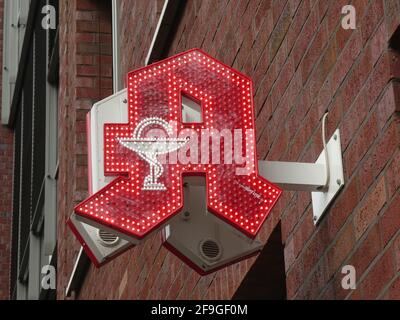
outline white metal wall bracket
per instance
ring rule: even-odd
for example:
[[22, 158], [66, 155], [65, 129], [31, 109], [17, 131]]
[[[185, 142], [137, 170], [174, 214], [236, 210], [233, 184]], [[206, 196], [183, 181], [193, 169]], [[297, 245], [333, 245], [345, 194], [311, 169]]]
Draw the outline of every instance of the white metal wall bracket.
[[344, 175], [342, 159], [342, 154], [340, 136], [340, 131], [337, 129], [327, 144], [327, 150], [329, 161], [329, 181], [327, 186], [325, 186], [327, 180], [326, 173], [325, 151], [323, 150], [315, 163], [284, 162], [272, 161], [259, 161], [259, 171], [260, 175], [279, 186], [284, 190], [291, 191], [307, 191], [312, 192], [313, 220], [315, 225], [318, 223], [332, 202], [344, 186]]

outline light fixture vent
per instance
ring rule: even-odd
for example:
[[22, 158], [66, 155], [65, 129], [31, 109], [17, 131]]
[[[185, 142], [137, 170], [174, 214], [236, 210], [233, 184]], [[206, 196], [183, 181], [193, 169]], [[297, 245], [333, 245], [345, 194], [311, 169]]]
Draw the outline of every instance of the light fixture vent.
[[107, 246], [109, 247], [114, 246], [119, 242], [119, 237], [112, 233], [99, 229], [98, 230], [98, 236], [102, 245]]
[[211, 262], [213, 262], [219, 260], [222, 254], [222, 249], [219, 243], [212, 239], [205, 239], [200, 242], [200, 252], [203, 257], [207, 260]]

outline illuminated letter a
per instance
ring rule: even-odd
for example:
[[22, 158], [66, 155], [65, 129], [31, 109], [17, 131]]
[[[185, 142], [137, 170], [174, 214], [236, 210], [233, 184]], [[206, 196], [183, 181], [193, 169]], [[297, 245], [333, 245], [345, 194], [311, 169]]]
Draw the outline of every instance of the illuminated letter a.
[[[194, 49], [129, 73], [127, 78], [128, 92], [128, 124], [107, 124], [104, 128], [105, 148], [104, 152], [105, 166], [105, 175], [119, 176], [106, 187], [74, 208], [77, 215], [88, 223], [107, 227], [118, 232], [141, 239], [162, 226], [165, 221], [183, 209], [182, 175], [206, 175], [207, 199], [207, 209], [214, 214], [252, 238], [256, 235], [281, 193], [279, 189], [258, 175], [255, 139], [253, 95], [251, 79], [216, 60], [200, 50]], [[189, 128], [195, 130], [200, 140], [202, 129], [215, 130], [222, 132], [242, 130], [242, 148], [247, 156], [247, 164], [230, 164], [194, 163], [161, 163], [158, 156], [177, 150], [187, 143], [185, 137], [178, 137], [173, 134]], [[195, 100], [201, 105], [202, 115], [202, 123], [182, 123], [182, 96]], [[149, 136], [149, 132], [155, 129], [161, 130], [165, 134], [157, 138]], [[209, 149], [207, 154], [211, 154], [211, 145], [198, 142], [198, 145]], [[221, 154], [226, 151], [221, 143]]]

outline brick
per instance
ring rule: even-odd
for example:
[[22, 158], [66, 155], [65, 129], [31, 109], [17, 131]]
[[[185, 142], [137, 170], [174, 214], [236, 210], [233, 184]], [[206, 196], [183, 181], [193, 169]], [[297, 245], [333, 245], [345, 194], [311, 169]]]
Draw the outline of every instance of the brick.
[[397, 235], [396, 239], [394, 241], [394, 245], [393, 243], [395, 255], [396, 267], [395, 269], [398, 270], [396, 271], [400, 270], [400, 235]]
[[378, 118], [378, 125], [380, 130], [382, 130], [385, 126], [390, 118], [396, 111], [396, 94], [395, 96], [396, 85], [394, 82], [390, 82], [385, 89], [385, 91], [382, 97], [378, 103], [377, 102], [376, 110]]
[[391, 300], [400, 300], [400, 277], [399, 275], [390, 286], [385, 294], [384, 299]]
[[94, 22], [90, 21], [77, 21], [76, 24], [76, 28], [78, 32], [93, 32], [91, 33], [97, 32], [98, 28], [98, 24]]
[[77, 33], [76, 36], [76, 41], [78, 44], [78, 46], [81, 42], [86, 43], [98, 43], [99, 41], [99, 39], [98, 34], [94, 33]]
[[287, 63], [285, 65], [282, 69], [281, 73], [276, 81], [275, 86], [272, 92], [272, 106], [275, 110], [278, 105], [278, 103], [284, 94], [286, 90], [288, 85], [294, 74], [294, 68], [293, 61], [292, 59], [288, 59]]
[[79, 11], [77, 12], [76, 13], [76, 18], [77, 20], [86, 21], [94, 21], [96, 19], [97, 15], [95, 11], [94, 12], [90, 11]]
[[318, 296], [326, 284], [327, 279], [327, 275], [326, 262], [323, 257], [311, 274], [307, 281], [303, 287], [299, 289], [299, 292], [295, 299], [315, 300]]
[[337, 271], [339, 267], [343, 262], [352, 249], [354, 245], [355, 241], [355, 231], [353, 227], [352, 223], [347, 223], [343, 228], [343, 229], [337, 237], [334, 243], [327, 253], [328, 273], [328, 278]]
[[394, 274], [394, 269], [393, 248], [389, 248], [383, 255], [375, 264], [361, 283], [361, 289], [363, 294], [363, 298], [368, 300], [372, 299], [376, 299], [383, 289], [389, 282], [393, 278]]
[[338, 39], [340, 33], [343, 28], [339, 28], [336, 37], [336, 41], [338, 48], [338, 53], [342, 52], [340, 56], [338, 61], [335, 66], [332, 77], [332, 81], [334, 84], [334, 92], [336, 90], [344, 79], [346, 75], [350, 70], [351, 67], [357, 58], [362, 47], [361, 40], [359, 37], [352, 38], [348, 45], [341, 51], [341, 47], [345, 45], [341, 43], [342, 40]]
[[318, 26], [318, 12], [315, 7], [310, 14], [303, 28], [303, 30], [300, 34], [293, 49], [293, 55], [296, 68], [297, 67], [310, 42], [310, 39], [312, 39]]
[[358, 277], [362, 277], [361, 276], [373, 260], [384, 246], [381, 243], [379, 229], [376, 224], [369, 232], [367, 236], [356, 250], [352, 255], [348, 264], [352, 265], [355, 267]]
[[309, 1], [301, 1], [301, 2], [298, 9], [293, 18], [293, 21], [288, 31], [287, 37], [290, 50], [292, 48], [306, 20], [311, 9], [311, 2]]
[[373, 64], [377, 61], [387, 47], [386, 30], [386, 26], [383, 22], [378, 28], [373, 36], [369, 45], [371, 52], [371, 59]]
[[85, 87], [90, 88], [94, 87], [95, 82], [93, 77], [77, 77], [76, 79], [76, 83], [77, 87]]
[[320, 300], [334, 300], [335, 296], [334, 287], [332, 283], [328, 283], [324, 290], [318, 298]]
[[328, 34], [326, 24], [322, 24], [320, 28], [303, 59], [301, 65], [303, 85], [307, 80], [308, 78], [318, 59], [319, 59], [328, 39]]
[[344, 157], [345, 161], [345, 165], [348, 176], [355, 172], [355, 170], [360, 161], [365, 155], [373, 143], [377, 136], [379, 131], [378, 126], [378, 117], [377, 113], [373, 113], [367, 121], [362, 127], [354, 138], [352, 143], [347, 150]]
[[286, 243], [284, 250], [284, 254], [285, 266], [286, 272], [288, 269], [293, 263], [296, 259], [296, 256], [294, 250], [294, 240], [292, 239]]
[[291, 269], [286, 275], [287, 299], [292, 299], [303, 280], [303, 272], [302, 265], [300, 261], [298, 261]]
[[[286, 205], [286, 212], [282, 216], [281, 221], [282, 219], [282, 241], [285, 242], [288, 237], [292, 232], [295, 226], [299, 221], [303, 213], [310, 202], [310, 195], [306, 193], [297, 193], [294, 197], [290, 205]], [[283, 199], [279, 200], [282, 204]]]
[[318, 65], [316, 70], [316, 74], [321, 83], [326, 79], [330, 71], [334, 65], [337, 59], [337, 51], [336, 44], [334, 40], [331, 40], [328, 44], [327, 48]]
[[389, 58], [388, 54], [384, 54], [378, 62], [373, 72], [366, 85], [366, 101], [373, 105], [376, 100], [379, 96], [385, 86], [390, 79], [389, 66]]
[[349, 300], [363, 300], [362, 291], [362, 290], [357, 287], [356, 289], [351, 291], [349, 295], [346, 299]]
[[347, 104], [343, 103], [343, 111], [344, 115], [343, 117], [343, 121], [340, 126], [341, 132], [341, 139], [342, 147], [345, 151], [355, 134], [359, 128], [362, 122], [367, 116], [368, 112], [366, 103], [363, 95], [359, 95], [353, 105], [350, 111]]
[[268, 156], [269, 154], [270, 159], [280, 159], [281, 157], [284, 153], [287, 147], [288, 143], [288, 134], [287, 130], [282, 130], [273, 143], [270, 150], [269, 151]]
[[368, 10], [361, 23], [362, 38], [365, 43], [370, 37], [372, 33], [377, 26], [379, 21], [381, 20], [384, 15], [383, 1], [379, 0], [380, 1], [373, 1], [369, 7]]
[[312, 210], [310, 209], [305, 212], [303, 216], [303, 220], [299, 222], [299, 226], [297, 228], [293, 233], [294, 249], [294, 255], [297, 256], [305, 246], [306, 243], [312, 234], [315, 230], [315, 227], [312, 218]]
[[99, 67], [97, 66], [85, 66], [81, 65], [80, 67], [78, 64], [77, 69], [77, 75], [80, 76], [97, 76], [99, 73]]
[[337, 199], [333, 204], [332, 207], [326, 216], [328, 232], [329, 239], [334, 239], [341, 228], [350, 216], [353, 211], [359, 202], [358, 181], [357, 177], [354, 177], [351, 181], [347, 182], [344, 190], [339, 195]]
[[273, 13], [272, 15], [273, 21], [275, 25], [279, 23], [278, 20], [283, 18], [281, 17], [285, 15], [285, 12], [286, 8], [289, 14], [290, 10], [290, 7], [289, 9], [287, 4], [285, 7], [285, 4], [289, 1], [285, 0], [283, 1], [273, 1], [272, 12]]
[[390, 160], [398, 145], [399, 137], [399, 132], [397, 123], [394, 121], [388, 124], [386, 129], [378, 139], [374, 145], [368, 156], [368, 157], [361, 167], [360, 177], [360, 181], [359, 190], [360, 194], [364, 194], [368, 189], [372, 182], [375, 178], [382, 170], [387, 164], [389, 160]]
[[76, 9], [79, 10], [84, 10], [93, 11], [97, 9], [97, 6], [96, 1], [92, 0], [78, 0], [76, 3]]
[[393, 82], [393, 84], [394, 98], [396, 107], [396, 111], [400, 111], [400, 83], [396, 82]]
[[100, 44], [94, 43], [78, 43], [77, 46], [77, 52], [80, 54], [98, 54], [100, 50], [99, 45]]
[[340, 11], [341, 13], [341, 9], [344, 5], [348, 4], [348, 1], [342, 0], [338, 0], [340, 1], [331, 2], [329, 9], [326, 15], [327, 19], [328, 26], [328, 30], [334, 30], [336, 27], [340, 22], [341, 16]]
[[261, 27], [265, 20], [266, 15], [270, 9], [271, 7], [271, 0], [267, 0], [269, 1], [261, 1], [260, 6], [258, 7], [256, 15], [254, 17], [252, 24], [252, 32], [255, 34], [257, 34], [261, 28]]
[[99, 97], [99, 89], [97, 88], [76, 88], [76, 96], [79, 100], [81, 98], [98, 99]]
[[389, 164], [388, 168], [386, 171], [385, 175], [387, 183], [388, 197], [390, 199], [400, 187], [400, 175], [398, 174], [400, 171], [400, 151], [398, 151], [394, 154], [393, 158]]
[[[355, 105], [360, 104], [363, 108], [354, 106], [351, 108], [353, 115], [348, 117], [347, 123], [351, 123], [352, 126], [356, 128], [360, 125], [362, 120], [365, 118], [368, 111], [374, 103], [386, 84], [389, 78], [388, 67], [388, 55], [386, 54], [381, 57], [370, 78], [365, 85], [362, 93], [356, 99]], [[354, 97], [354, 93], [359, 91], [367, 76], [371, 67], [375, 62], [371, 56], [371, 48], [370, 46], [351, 75], [342, 93], [346, 108], [351, 105]], [[345, 138], [348, 138], [346, 130]], [[354, 119], [355, 121], [350, 121], [350, 119]]]
[[359, 239], [377, 216], [379, 212], [386, 202], [385, 180], [382, 177], [370, 193], [367, 195], [365, 200], [360, 208], [356, 213], [354, 218], [355, 230], [355, 234], [357, 239]]
[[93, 65], [94, 63], [94, 58], [93, 56], [85, 55], [77, 55], [76, 58], [76, 63], [79, 65]]
[[388, 207], [383, 214], [379, 222], [379, 227], [383, 246], [385, 246], [388, 242], [400, 228], [400, 195], [397, 195], [393, 200], [388, 206]]
[[329, 245], [331, 241], [329, 238], [326, 222], [325, 224], [321, 224], [318, 228], [316, 232], [308, 243], [303, 251], [301, 258], [300, 256], [300, 261], [303, 267], [304, 276], [305, 275], [309, 274], [313, 268], [321, 258]]

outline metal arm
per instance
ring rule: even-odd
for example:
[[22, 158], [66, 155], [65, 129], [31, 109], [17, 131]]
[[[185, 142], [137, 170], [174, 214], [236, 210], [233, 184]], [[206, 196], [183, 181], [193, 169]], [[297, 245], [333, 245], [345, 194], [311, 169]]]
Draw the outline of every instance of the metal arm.
[[[259, 161], [259, 174], [269, 181], [278, 185], [284, 190], [291, 191], [305, 191], [312, 192], [313, 217], [315, 225], [319, 221], [339, 192], [344, 186], [344, 178], [340, 137], [339, 129], [337, 129], [327, 144], [327, 149], [322, 151], [319, 157], [315, 163], [284, 162], [270, 161]], [[330, 178], [327, 186], [325, 186], [327, 178], [326, 163], [325, 159], [327, 153], [329, 160], [328, 172]]]
[[276, 184], [284, 190], [291, 191], [320, 191], [323, 189], [325, 181], [325, 165], [321, 164], [290, 162], [266, 161], [259, 161], [259, 172], [261, 176]]

